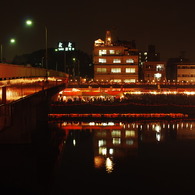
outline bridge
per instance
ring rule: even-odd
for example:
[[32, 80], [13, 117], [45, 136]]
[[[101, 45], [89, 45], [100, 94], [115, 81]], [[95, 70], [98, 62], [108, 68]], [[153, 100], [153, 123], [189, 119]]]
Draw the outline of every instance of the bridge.
[[15, 143], [30, 143], [32, 140], [32, 135], [36, 129], [38, 124], [42, 123], [47, 122], [48, 112], [50, 102], [56, 95], [60, 91], [66, 88], [69, 75], [63, 72], [58, 72], [58, 71], [20, 65], [4, 64], [0, 62], [0, 144]]
[[32, 141], [32, 137], [38, 125], [48, 122], [49, 104], [50, 106], [51, 101], [56, 99], [61, 90], [64, 95], [77, 96], [87, 96], [104, 95], [119, 96], [128, 93], [138, 94], [142, 93], [150, 93], [154, 94], [159, 93], [188, 93], [195, 94], [195, 83], [182, 83], [177, 82], [173, 83], [143, 83], [139, 82], [130, 84], [124, 83], [106, 83], [94, 81], [86, 81], [82, 79], [79, 81], [73, 80], [69, 80], [69, 75], [63, 72], [58, 72], [58, 71], [20, 65], [4, 64], [0, 63], [0, 143], [29, 143]]

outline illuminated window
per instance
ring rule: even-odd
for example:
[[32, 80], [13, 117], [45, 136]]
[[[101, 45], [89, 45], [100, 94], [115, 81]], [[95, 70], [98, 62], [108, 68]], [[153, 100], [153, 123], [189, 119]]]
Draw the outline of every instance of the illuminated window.
[[106, 59], [100, 58], [99, 59], [99, 63], [106, 63]]
[[121, 60], [119, 59], [113, 59], [113, 63], [121, 63]]
[[119, 130], [113, 130], [111, 133], [112, 137], [120, 137], [121, 135], [121, 131]]
[[107, 69], [105, 68], [97, 68], [97, 72], [100, 73], [106, 73], [107, 71]]
[[115, 54], [115, 50], [109, 50], [110, 54]]
[[121, 143], [121, 139], [119, 138], [113, 138], [113, 144], [117, 145]]
[[125, 71], [127, 73], [135, 73], [135, 68], [126, 68]]
[[156, 67], [156, 71], [162, 71], [163, 69], [163, 65], [162, 64], [158, 64]]
[[121, 54], [121, 51], [120, 50], [116, 50], [116, 54], [119, 55]]
[[134, 141], [132, 140], [126, 140], [126, 145], [133, 145]]
[[121, 73], [121, 68], [111, 68], [111, 72], [114, 73]]
[[99, 50], [99, 56], [101, 56], [107, 54], [107, 50]]
[[134, 60], [132, 59], [128, 59], [127, 58], [126, 63], [134, 63]]
[[106, 137], [107, 133], [106, 131], [98, 131], [96, 135], [98, 136], [96, 137]]
[[134, 79], [124, 79], [124, 82], [127, 83], [135, 83], [137, 81]]
[[121, 82], [121, 79], [114, 79], [113, 82], [117, 82], [115, 83], [120, 82]]
[[99, 148], [100, 147], [104, 145], [106, 145], [106, 140], [99, 140], [98, 143]]
[[125, 137], [135, 137], [135, 131], [133, 130], [126, 130], [125, 133]]

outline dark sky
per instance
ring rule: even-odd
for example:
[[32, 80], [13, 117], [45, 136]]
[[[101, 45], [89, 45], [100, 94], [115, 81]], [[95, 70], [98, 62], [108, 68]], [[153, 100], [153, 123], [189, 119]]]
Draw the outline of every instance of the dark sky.
[[[178, 57], [184, 51], [186, 57], [191, 59], [195, 63], [195, 14], [193, 1], [167, 1], [139, 0], [141, 1], [120, 0], [116, 1], [112, 0], [60, 0], [50, 1], [46, 0], [22, 1], [15, 1], [1, 0], [1, 12], [0, 43], [3, 44], [3, 54], [8, 58], [26, 53], [30, 53], [45, 47], [45, 31], [44, 27], [47, 26], [48, 32], [48, 47], [56, 47], [59, 40], [75, 42], [78, 49], [91, 54], [93, 50], [93, 44], [96, 39], [100, 38], [104, 40], [106, 30], [115, 29], [117, 36], [120, 40], [135, 40], [138, 49], [146, 51], [149, 44], [154, 44], [156, 47], [156, 52], [160, 52], [162, 60], [166, 60], [171, 57]], [[26, 18], [30, 18], [34, 20], [34, 26], [30, 28], [25, 27], [24, 22]], [[8, 39], [13, 36], [17, 39], [17, 44], [13, 45], [8, 45]]]

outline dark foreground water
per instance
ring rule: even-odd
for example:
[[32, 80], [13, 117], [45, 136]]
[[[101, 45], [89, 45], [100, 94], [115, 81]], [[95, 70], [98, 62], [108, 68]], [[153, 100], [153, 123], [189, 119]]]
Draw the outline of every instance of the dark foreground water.
[[172, 120], [174, 121], [147, 121], [125, 122], [91, 122], [74, 122], [70, 121], [54, 122], [50, 122], [47, 129], [36, 135], [32, 144], [26, 145], [0, 145], [0, 194], [28, 195], [49, 195], [112, 194], [140, 194], [144, 193], [153, 194], [195, 194], [195, 121], [192, 120], [188, 121]]

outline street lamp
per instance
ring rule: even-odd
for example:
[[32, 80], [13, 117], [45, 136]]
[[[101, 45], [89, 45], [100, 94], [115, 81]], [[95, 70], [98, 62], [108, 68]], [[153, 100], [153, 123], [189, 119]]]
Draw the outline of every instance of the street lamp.
[[[3, 63], [3, 44], [1, 42], [0, 47], [0, 59], [1, 61], [0, 62]], [[11, 43], [9, 44], [15, 44], [16, 41], [15, 38], [11, 38], [9, 42]]]
[[[46, 78], [47, 76], [48, 62], [48, 31], [46, 25], [45, 27], [45, 62], [46, 74]], [[33, 25], [33, 21], [29, 19], [27, 20], [25, 21], [27, 22], [25, 22], [27, 26], [32, 26]]]
[[0, 51], [1, 59], [1, 64], [3, 61], [3, 45], [1, 43], [0, 47]]
[[[73, 58], [73, 61], [76, 62], [77, 62], [77, 75], [79, 78], [80, 74], [80, 62], [77, 58]], [[75, 68], [74, 66], [74, 70], [75, 72]]]

